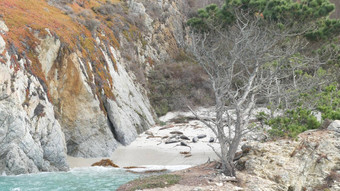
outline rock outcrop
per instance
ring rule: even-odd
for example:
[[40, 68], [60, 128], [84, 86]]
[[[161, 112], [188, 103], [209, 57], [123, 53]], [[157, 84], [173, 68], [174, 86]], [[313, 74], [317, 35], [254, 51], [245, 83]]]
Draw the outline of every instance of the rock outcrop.
[[340, 134], [336, 132], [327, 130], [315, 130], [305, 132], [300, 134], [297, 141], [285, 140], [281, 140], [273, 142], [260, 143], [254, 142], [247, 145], [250, 149], [247, 156], [241, 158], [238, 162], [238, 168], [242, 169], [245, 174], [241, 173], [247, 187], [253, 191], [280, 190], [284, 191], [319, 190], [340, 190], [340, 183], [338, 179], [340, 179]]
[[[47, 94], [45, 93], [41, 84], [34, 76], [23, 70], [16, 70], [12, 65], [9, 54], [5, 52], [6, 46], [4, 39], [0, 35], [0, 53], [2, 53], [1, 59], [7, 60], [7, 62], [0, 63], [0, 173], [4, 172], [7, 174], [16, 174], [29, 173], [41, 171], [62, 170], [67, 170], [68, 166], [66, 160], [66, 146], [64, 136], [59, 123], [55, 118], [52, 104], [48, 101]], [[6, 31], [6, 25], [2, 22], [0, 31]], [[18, 59], [18, 66], [26, 63], [22, 60]]]

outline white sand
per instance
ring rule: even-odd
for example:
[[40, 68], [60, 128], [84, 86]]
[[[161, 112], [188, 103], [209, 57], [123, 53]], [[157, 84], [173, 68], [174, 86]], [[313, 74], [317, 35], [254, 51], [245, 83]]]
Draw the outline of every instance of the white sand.
[[[113, 162], [121, 167], [134, 166], [157, 165], [161, 166], [178, 165], [196, 165], [204, 163], [210, 158], [210, 160], [218, 159], [212, 148], [207, 145], [209, 144], [219, 151], [219, 144], [215, 142], [213, 143], [208, 143], [210, 137], [215, 137], [212, 131], [201, 122], [196, 120], [190, 121], [188, 123], [176, 124], [169, 122], [173, 119], [179, 116], [193, 117], [192, 112], [171, 112], [160, 118], [160, 120], [168, 123], [164, 127], [156, 126], [151, 128], [147, 131], [139, 136], [131, 145], [118, 147], [110, 158]], [[180, 131], [190, 139], [190, 141], [184, 141], [192, 148], [177, 145], [180, 143], [165, 144], [166, 139], [161, 138], [165, 136], [172, 136], [171, 131]], [[94, 158], [86, 159], [82, 158], [68, 157], [68, 161], [71, 168], [78, 167], [87, 167], [94, 163], [99, 161], [104, 158]], [[242, 140], [241, 145], [245, 143], [247, 140], [255, 140], [264, 133], [255, 131], [245, 135], [246, 140]], [[198, 112], [200, 116], [213, 117], [210, 111], [214, 108], [199, 108]], [[191, 142], [192, 138], [202, 134], [207, 135], [207, 137], [200, 140], [196, 143]], [[268, 109], [258, 108], [254, 113], [254, 114], [260, 111], [270, 112], [266, 110]], [[187, 157], [179, 152], [190, 152], [191, 156]], [[168, 126], [170, 128], [161, 129]], [[154, 135], [151, 139], [150, 135]]]
[[[213, 150], [208, 146], [210, 137], [214, 137], [212, 131], [204, 126], [200, 121], [190, 121], [190, 123], [184, 124], [173, 124], [169, 123], [165, 127], [174, 126], [160, 131], [161, 126], [157, 126], [153, 127], [146, 132], [142, 134], [131, 144], [127, 146], [121, 146], [117, 148], [110, 158], [113, 162], [121, 167], [132, 166], [155, 165], [167, 166], [172, 165], [196, 165], [204, 163], [210, 158], [210, 160], [216, 159], [217, 157]], [[191, 148], [182, 146], [176, 146], [180, 143], [166, 144], [164, 143], [166, 139], [162, 139], [163, 136], [171, 136], [170, 131], [181, 131], [185, 135], [191, 139], [190, 141], [186, 141]], [[82, 158], [72, 157], [68, 156], [68, 162], [71, 168], [80, 167], [87, 167], [96, 162], [100, 161], [103, 158]], [[197, 143], [192, 143], [192, 137], [199, 135], [204, 133], [207, 137], [199, 140]], [[187, 157], [179, 152], [190, 151], [192, 156]], [[214, 147], [218, 148], [218, 143], [211, 143]], [[152, 133], [156, 138], [148, 138]]]

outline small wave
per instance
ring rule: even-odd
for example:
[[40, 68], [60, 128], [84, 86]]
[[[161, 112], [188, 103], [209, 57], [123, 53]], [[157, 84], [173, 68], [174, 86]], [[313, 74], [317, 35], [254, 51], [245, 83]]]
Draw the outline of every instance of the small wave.
[[165, 169], [171, 172], [176, 171], [182, 170], [192, 167], [191, 165], [169, 165], [165, 166], [159, 165], [144, 165], [140, 166], [142, 168], [137, 168], [129, 169], [130, 171], [137, 172], [144, 172], [152, 170], [156, 171], [159, 170]]
[[116, 170], [121, 170], [121, 168], [106, 167], [98, 166], [94, 166], [92, 167], [79, 167], [71, 168], [69, 172], [85, 172], [89, 171], [94, 172], [92, 171], [98, 172], [102, 172]]

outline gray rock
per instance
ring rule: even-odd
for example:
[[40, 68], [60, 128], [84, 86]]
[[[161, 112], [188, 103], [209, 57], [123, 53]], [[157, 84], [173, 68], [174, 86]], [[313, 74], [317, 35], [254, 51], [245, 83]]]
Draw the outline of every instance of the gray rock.
[[183, 135], [181, 135], [180, 138], [184, 140], [190, 140], [187, 136]]
[[181, 135], [184, 133], [180, 131], [171, 131], [170, 134], [174, 134]]
[[340, 120], [334, 120], [328, 127], [327, 129], [333, 131], [340, 133]]
[[193, 143], [199, 142], [197, 141], [199, 140], [198, 137], [194, 137], [192, 140]]
[[[143, 132], [148, 129], [155, 124], [153, 117], [152, 109], [148, 99], [141, 91], [138, 85], [134, 83], [132, 78], [127, 72], [123, 65], [119, 62], [120, 58], [115, 49], [111, 47], [111, 52], [116, 60], [117, 72], [113, 66], [115, 65], [108, 56], [106, 60], [110, 68], [110, 73], [113, 80], [113, 84], [120, 84], [113, 87], [113, 91], [115, 95], [115, 101], [111, 100], [107, 100], [105, 106], [113, 131], [118, 142], [124, 145], [130, 144], [136, 138], [138, 134]], [[103, 54], [107, 54], [104, 51]]]
[[202, 139], [208, 136], [204, 134], [202, 134], [197, 136], [198, 139]]
[[[6, 99], [0, 99], [0, 174], [4, 172], [9, 175], [13, 174], [34, 173], [40, 171], [49, 171], [68, 170], [66, 158], [66, 149], [65, 138], [60, 125], [56, 119], [52, 104], [49, 102], [43, 86], [37, 78], [22, 70], [14, 72], [9, 63], [0, 64], [0, 95], [6, 95]], [[5, 53], [6, 60], [10, 60], [8, 53]], [[23, 65], [25, 61], [19, 60], [19, 64]]]
[[[331, 172], [338, 168], [339, 165], [340, 153], [337, 148], [340, 144], [340, 140], [334, 131], [311, 131], [300, 134], [298, 140], [287, 142], [287, 140], [283, 140], [261, 143], [255, 141], [247, 143], [247, 146], [242, 146], [242, 155], [248, 150], [248, 154], [239, 159], [237, 163], [238, 168], [244, 169], [253, 176], [248, 176], [247, 181], [247, 185], [250, 190], [256, 190], [252, 188], [260, 188], [257, 190], [302, 190], [305, 188], [308, 190], [312, 190], [318, 186], [323, 184]], [[330, 190], [335, 190], [333, 186]]]
[[180, 146], [188, 146], [189, 148], [189, 146], [186, 142], [182, 141], [180, 142]]
[[35, 117], [30, 121], [26, 113], [20, 108], [22, 106], [15, 106], [12, 102], [2, 101], [0, 104], [0, 127], [0, 170], [6, 172], [6, 174], [12, 174], [35, 173], [39, 171], [69, 170], [66, 159], [66, 147], [64, 137], [59, 124], [48, 112], [53, 111], [51, 108], [45, 108], [45, 116]]
[[[2, 54], [2, 53], [5, 49], [6, 44], [3, 38], [0, 36], [0, 54]], [[1, 22], [1, 21], [0, 20], [0, 22]], [[1, 25], [1, 24], [0, 23], [0, 25]], [[1, 30], [1, 29], [0, 28], [0, 30]]]
[[215, 142], [215, 138], [214, 137], [210, 137], [209, 142], [210, 143], [211, 143]]
[[177, 139], [170, 139], [166, 141], [165, 140], [165, 144], [171, 144], [181, 142]]
[[179, 139], [179, 135], [175, 134], [177, 135], [173, 135], [168, 138], [170, 139]]
[[3, 21], [0, 20], [0, 31], [1, 33], [5, 33], [9, 31], [8, 27], [6, 25]]
[[7, 166], [6, 173], [7, 174], [20, 174], [35, 173], [39, 172], [39, 171], [32, 159], [28, 158], [28, 156], [16, 145], [12, 144], [8, 149], [8, 151], [5, 158], [6, 162], [6, 168]]

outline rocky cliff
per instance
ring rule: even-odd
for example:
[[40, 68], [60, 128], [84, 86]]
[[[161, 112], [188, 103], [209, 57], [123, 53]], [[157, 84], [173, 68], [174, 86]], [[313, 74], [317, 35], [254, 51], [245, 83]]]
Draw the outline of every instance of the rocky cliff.
[[119, 144], [126, 145], [132, 142], [138, 134], [144, 131], [154, 124], [154, 115], [141, 79], [129, 69], [137, 67], [144, 77], [148, 70], [156, 62], [170, 58], [176, 54], [184, 40], [183, 15], [179, 12], [183, 7], [183, 2], [166, 0], [160, 1], [143, 0], [119, 1], [78, 1], [40, 1], [30, 0], [25, 2], [5, 0], [0, 2], [0, 165], [0, 173], [16, 174], [56, 170], [67, 170], [66, 155], [85, 157], [109, 156]]

